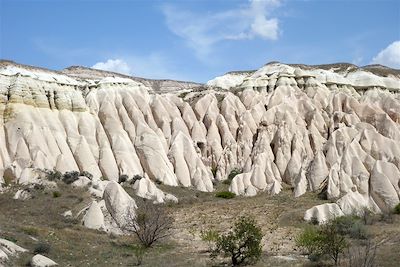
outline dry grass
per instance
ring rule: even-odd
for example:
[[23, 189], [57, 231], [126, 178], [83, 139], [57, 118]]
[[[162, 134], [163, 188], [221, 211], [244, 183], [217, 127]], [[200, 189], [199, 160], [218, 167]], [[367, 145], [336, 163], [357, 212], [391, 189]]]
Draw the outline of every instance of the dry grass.
[[[276, 196], [261, 194], [251, 198], [237, 196], [233, 199], [221, 199], [215, 197], [215, 192], [211, 193], [198, 192], [190, 189], [160, 185], [162, 189], [177, 196], [181, 201], [177, 204], [167, 204], [167, 210], [175, 219], [172, 237], [149, 250], [144, 259], [143, 266], [228, 266], [225, 259], [210, 260], [207, 251], [207, 245], [199, 236], [202, 229], [228, 230], [237, 217], [241, 215], [251, 215], [256, 218], [265, 236], [263, 240], [264, 249], [262, 258], [256, 266], [304, 266], [309, 263], [296, 249], [294, 238], [304, 225], [302, 218], [305, 210], [322, 202], [316, 194], [308, 193], [299, 198], [293, 198], [290, 188], [285, 188], [282, 193]], [[42, 190], [33, 191], [34, 198], [26, 201], [13, 200], [11, 192], [0, 195], [0, 235], [31, 251], [20, 255], [18, 259], [14, 258], [11, 266], [25, 266], [32, 256], [32, 252], [39, 243], [48, 243], [51, 248], [47, 256], [63, 266], [133, 266], [136, 262], [131, 246], [137, 241], [129, 237], [117, 237], [82, 227], [79, 219], [66, 219], [61, 214], [70, 208], [74, 214], [90, 203], [90, 195], [83, 190], [75, 189], [63, 184], [59, 184], [62, 195], [56, 198]], [[377, 249], [377, 261], [380, 266], [397, 266], [400, 253], [399, 215], [395, 215], [394, 223], [378, 222], [368, 227], [378, 240], [389, 238]], [[218, 191], [226, 191], [227, 185], [221, 184], [216, 187]], [[141, 201], [135, 196], [139, 205]], [[126, 190], [131, 194], [132, 190]]]

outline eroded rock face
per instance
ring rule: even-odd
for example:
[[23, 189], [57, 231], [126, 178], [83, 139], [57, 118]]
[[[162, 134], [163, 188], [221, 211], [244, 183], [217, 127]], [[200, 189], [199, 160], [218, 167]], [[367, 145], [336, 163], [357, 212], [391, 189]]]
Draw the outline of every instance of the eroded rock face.
[[85, 214], [83, 219], [83, 223], [85, 227], [98, 230], [103, 228], [105, 227], [104, 222], [104, 216], [100, 207], [97, 201], [93, 201], [89, 208]]
[[[142, 176], [168, 185], [190, 187], [203, 191], [212, 191], [215, 180], [225, 180], [233, 169], [244, 170], [231, 181], [230, 190], [237, 194], [251, 196], [263, 191], [278, 195], [284, 183], [291, 186], [295, 196], [300, 196], [309, 190], [323, 190], [328, 199], [339, 198], [338, 207], [343, 214], [366, 207], [377, 212], [389, 210], [399, 203], [400, 161], [400, 74], [394, 70], [383, 75], [350, 66], [330, 69], [326, 67], [291, 66], [278, 63], [269, 64], [256, 71], [242, 73], [232, 81], [235, 72], [211, 82], [210, 85], [231, 88], [232, 92], [226, 90], [212, 89], [190, 92], [183, 97], [178, 93], [157, 94], [141, 82], [125, 77], [102, 75], [91, 78], [74, 73], [69, 75], [4, 63], [0, 68], [0, 179], [28, 183], [36, 168], [47, 169], [87, 171], [94, 175], [93, 184], [102, 176], [115, 182], [121, 174]], [[153, 187], [154, 183], [143, 180], [135, 189], [142, 195], [159, 201], [163, 195]], [[116, 183], [110, 183], [110, 189], [105, 192], [110, 208], [113, 194], [120, 191]]]
[[[108, 183], [104, 191], [103, 199], [104, 199], [107, 210], [118, 226], [122, 227], [126, 225], [126, 221], [135, 217], [135, 210], [137, 207], [135, 202], [122, 187], [117, 182], [111, 181], [113, 182]], [[98, 227], [101, 221], [100, 209], [96, 203], [94, 208], [92, 203], [93, 212], [92, 213], [93, 217], [97, 222], [92, 224]], [[93, 222], [93, 220], [90, 221]]]

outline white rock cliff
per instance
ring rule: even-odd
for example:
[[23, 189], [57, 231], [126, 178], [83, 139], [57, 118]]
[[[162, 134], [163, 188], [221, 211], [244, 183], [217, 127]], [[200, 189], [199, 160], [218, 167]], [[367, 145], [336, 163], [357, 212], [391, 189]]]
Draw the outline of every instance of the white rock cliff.
[[[4, 182], [28, 183], [35, 180], [37, 169], [56, 169], [62, 172], [74, 170], [90, 172], [96, 181], [101, 177], [117, 182], [120, 175], [125, 174], [131, 179], [135, 174], [148, 178], [137, 184], [135, 190], [142, 196], [160, 202], [165, 197], [151, 181], [157, 181], [167, 185], [190, 187], [203, 191], [213, 191], [213, 181], [226, 179], [233, 169], [244, 170], [231, 181], [230, 190], [237, 194], [251, 196], [263, 191], [276, 195], [281, 191], [283, 183], [290, 185], [296, 197], [310, 190], [314, 191], [323, 189], [329, 199], [339, 199], [334, 207], [315, 207], [307, 216], [327, 217], [327, 211], [334, 209], [336, 214], [347, 214], [367, 207], [376, 212], [389, 210], [399, 203], [400, 189], [400, 71], [375, 66], [360, 68], [347, 64], [327, 65], [317, 67], [272, 63], [252, 72], [231, 73], [208, 82], [209, 87], [175, 84], [167, 90], [156, 90], [144, 81], [108, 73], [91, 77], [88, 69], [78, 68], [57, 72], [24, 66], [4, 61], [0, 65], [0, 179]], [[95, 228], [101, 224], [101, 220], [96, 220]]]

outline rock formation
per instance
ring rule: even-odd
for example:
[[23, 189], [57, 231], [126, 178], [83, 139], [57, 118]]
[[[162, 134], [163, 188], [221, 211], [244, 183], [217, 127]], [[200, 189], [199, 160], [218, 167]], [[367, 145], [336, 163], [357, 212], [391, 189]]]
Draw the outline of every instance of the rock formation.
[[[309, 190], [322, 190], [328, 199], [338, 199], [336, 206], [317, 208], [309, 213], [326, 218], [326, 210], [347, 214], [367, 207], [376, 212], [389, 210], [399, 203], [400, 189], [400, 71], [378, 66], [360, 68], [347, 64], [313, 66], [270, 63], [256, 71], [231, 73], [208, 82], [209, 87], [175, 82], [168, 90], [156, 89], [154, 83], [125, 76], [77, 67], [58, 72], [24, 66], [4, 61], [0, 65], [0, 179], [6, 184], [11, 182], [28, 183], [35, 180], [37, 169], [56, 169], [62, 172], [74, 170], [90, 172], [101, 193], [102, 184], [99, 177], [117, 182], [120, 175], [148, 177], [135, 186], [136, 193], [159, 202], [166, 197], [158, 191], [153, 181], [172, 186], [192, 187], [202, 191], [213, 191], [213, 182], [226, 179], [233, 169], [244, 170], [231, 181], [230, 190], [237, 194], [251, 196], [263, 191], [278, 195], [284, 183], [292, 187], [294, 196], [300, 196]], [[119, 192], [116, 182], [106, 185], [113, 188], [105, 192], [106, 206], [114, 201], [112, 197]]]

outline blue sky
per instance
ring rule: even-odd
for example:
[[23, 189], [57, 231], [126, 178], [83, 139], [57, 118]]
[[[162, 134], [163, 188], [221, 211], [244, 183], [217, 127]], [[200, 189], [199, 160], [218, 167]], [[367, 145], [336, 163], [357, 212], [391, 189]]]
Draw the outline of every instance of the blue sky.
[[228, 71], [237, 70], [256, 69], [271, 61], [312, 64], [347, 62], [363, 65], [378, 63], [400, 68], [400, 0], [341, 1], [311, 0], [240, 0], [209, 1], [205, 0], [177, 1], [80, 0], [0, 0], [0, 58], [53, 69], [61, 69], [73, 65], [80, 65], [117, 71], [150, 78], [168, 78], [204, 82]]

